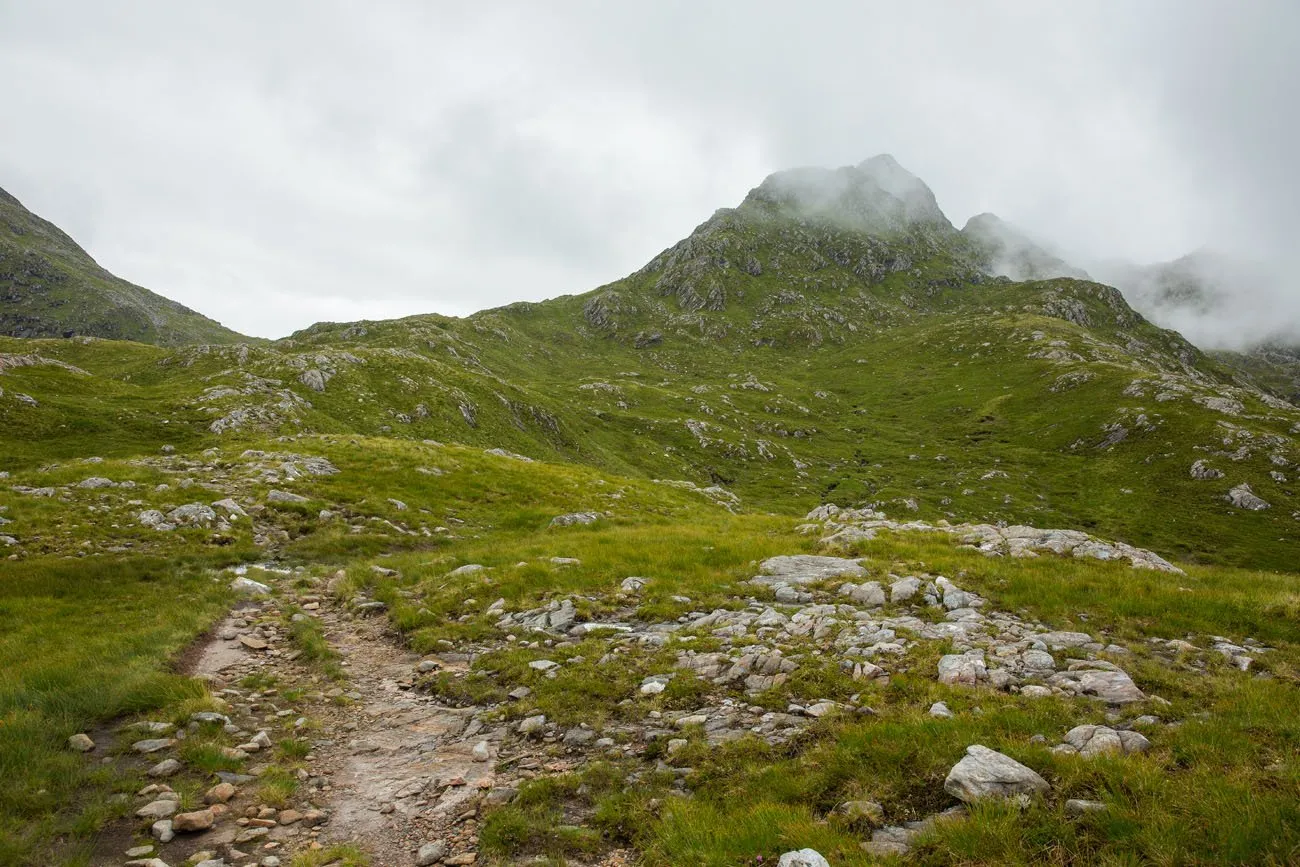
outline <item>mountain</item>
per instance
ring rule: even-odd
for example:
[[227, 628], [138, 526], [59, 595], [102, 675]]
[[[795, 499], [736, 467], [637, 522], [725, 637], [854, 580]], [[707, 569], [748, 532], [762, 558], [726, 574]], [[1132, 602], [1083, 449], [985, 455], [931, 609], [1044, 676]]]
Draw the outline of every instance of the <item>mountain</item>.
[[[508, 306], [462, 319], [423, 315], [389, 322], [321, 323], [268, 346], [140, 351], [132, 360], [106, 359], [94, 347], [41, 345], [39, 352], [101, 379], [102, 415], [55, 389], [35, 411], [10, 405], [6, 421], [31, 425], [34, 445], [13, 445], [10, 465], [86, 452], [91, 429], [127, 453], [161, 437], [194, 447], [250, 435], [341, 432], [474, 443], [641, 477], [686, 479], [701, 486], [722, 485], [754, 506], [781, 510], [870, 503], [931, 518], [1086, 527], [1184, 558], [1275, 564], [1290, 556], [1290, 480], [1274, 478], [1274, 457], [1289, 462], [1293, 407], [1213, 360], [1176, 334], [1151, 325], [1112, 287], [1072, 278], [1016, 282], [990, 273], [984, 250], [947, 220], [927, 186], [886, 156], [850, 168], [780, 172], [764, 180], [735, 208], [723, 209], [637, 272], [586, 294]], [[1226, 524], [1228, 490], [1243, 483], [1279, 508]], [[153, 402], [166, 429], [137, 416], [129, 433], [114, 406], [141, 398]], [[1221, 483], [1192, 478], [1196, 461], [1227, 461]], [[72, 385], [78, 375], [42, 367], [40, 376]]]
[[[1290, 863], [1300, 848], [1297, 706], [1300, 411], [1236, 368], [1144, 318], [1115, 287], [1055, 272], [1052, 256], [987, 215], [957, 231], [921, 180], [886, 156], [848, 167], [777, 172], [632, 274], [585, 293], [472, 314], [315, 325], [270, 344], [162, 346], [126, 341], [0, 338], [0, 751], [0, 864], [120, 864], [126, 847], [156, 839], [148, 857], [178, 865], [200, 850], [237, 862], [253, 847], [289, 864], [773, 864]], [[1015, 281], [1000, 266], [1008, 249], [1033, 278]]]
[[18, 337], [55, 337], [88, 336], [166, 345], [203, 343], [230, 344], [248, 339], [188, 308], [117, 277], [100, 267], [79, 245], [57, 227], [26, 209], [15, 197], [0, 189], [0, 333]]
[[961, 232], [979, 252], [982, 266], [990, 272], [1016, 280], [1036, 280], [1066, 277], [1086, 280], [1091, 278], [1086, 272], [1069, 264], [1027, 236], [1024, 232], [989, 212], [971, 217]]

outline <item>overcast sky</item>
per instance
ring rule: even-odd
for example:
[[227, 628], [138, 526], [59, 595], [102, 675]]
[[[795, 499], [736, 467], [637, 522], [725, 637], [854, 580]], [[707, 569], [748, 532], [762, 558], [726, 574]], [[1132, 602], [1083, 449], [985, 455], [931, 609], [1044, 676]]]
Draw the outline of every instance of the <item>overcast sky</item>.
[[436, 312], [458, 315], [509, 302], [585, 291], [634, 270], [722, 206], [733, 206], [770, 171], [798, 165], [844, 165], [887, 151], [930, 184], [954, 224], [988, 209], [1084, 259], [1168, 260], [1207, 244], [1252, 257], [1286, 257], [1299, 236], [1300, 2], [862, 2], [489, 2], [80, 2], [0, 0], [0, 185], [67, 231], [107, 268], [249, 334], [278, 337], [314, 322]]

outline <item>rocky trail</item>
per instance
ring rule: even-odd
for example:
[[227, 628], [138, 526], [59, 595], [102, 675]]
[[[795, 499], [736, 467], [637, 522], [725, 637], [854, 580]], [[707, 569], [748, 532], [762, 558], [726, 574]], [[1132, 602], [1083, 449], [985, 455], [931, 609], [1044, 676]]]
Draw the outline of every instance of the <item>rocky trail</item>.
[[[573, 763], [547, 756], [541, 748], [554, 737], [531, 740], [481, 719], [483, 707], [446, 707], [414, 688], [417, 676], [436, 670], [464, 670], [470, 658], [456, 653], [420, 657], [402, 648], [374, 608], [357, 615], [324, 594], [295, 594], [286, 586], [276, 598], [255, 598], [240, 604], [185, 657], [187, 672], [210, 683], [213, 694], [229, 706], [224, 714], [197, 713], [186, 730], [174, 731], [165, 722], [144, 725], [156, 738], [136, 741], [130, 750], [158, 781], [140, 791], [137, 819], [157, 817], [149, 829], [154, 843], [121, 845], [127, 834], [110, 832], [94, 864], [139, 866], [256, 864], [268, 867], [289, 863], [294, 852], [354, 843], [380, 865], [466, 865], [478, 862], [476, 830], [481, 807], [510, 802], [521, 779], [570, 770]], [[251, 738], [227, 756], [250, 759], [247, 773], [217, 772], [218, 782], [204, 794], [205, 808], [182, 813], [167, 781], [181, 766], [168, 755], [187, 737], [199, 737], [205, 725], [220, 725], [227, 734]], [[273, 766], [256, 760], [278, 740], [295, 735], [309, 740], [310, 750], [296, 774], [301, 786], [289, 805], [280, 810], [259, 800], [256, 788]], [[345, 676], [336, 683], [307, 663], [277, 625], [290, 605], [304, 609], [293, 616], [314, 618]], [[624, 852], [614, 852], [597, 864], [608, 867], [633, 863]]]
[[[348, 591], [344, 572], [331, 577], [267, 569], [265, 586], [236, 571], [230, 586], [246, 598], [185, 657], [186, 673], [206, 680], [221, 709], [194, 713], [183, 728], [146, 720], [105, 736], [156, 780], [137, 794], [136, 828], [147, 828], [152, 842], [109, 835], [98, 864], [137, 867], [289, 864], [294, 853], [350, 843], [369, 854], [377, 866], [481, 864], [479, 832], [485, 811], [511, 802], [528, 779], [581, 771], [597, 758], [622, 762], [630, 786], [649, 773], [671, 776], [673, 796], [690, 797], [690, 768], [681, 766], [693, 743], [712, 748], [748, 736], [779, 744], [795, 740], [824, 716], [874, 717], [872, 692], [911, 667], [914, 650], [944, 649], [924, 670], [953, 691], [990, 689], [1036, 700], [1082, 698], [1096, 708], [1056, 742], [1039, 733], [1031, 742], [1079, 757], [1142, 754], [1176, 721], [1128, 709], [1168, 707], [1168, 701], [1140, 689], [1124, 667], [1134, 651], [1087, 632], [1063, 632], [1004, 611], [947, 578], [923, 573], [873, 581], [860, 559], [801, 554], [768, 558], [729, 608], [692, 612], [667, 621], [638, 621], [635, 601], [650, 579], [627, 577], [602, 614], [585, 621], [578, 612], [583, 597], [554, 598], [540, 608], [510, 611], [503, 598], [489, 604], [465, 599], [495, 625], [495, 636], [421, 656], [404, 648], [380, 600]], [[536, 687], [586, 659], [572, 652], [581, 640], [603, 648], [598, 666], [644, 666], [609, 720], [565, 726], [528, 707], [535, 689], [520, 685], [483, 704], [444, 705], [430, 680], [467, 681], [477, 655], [513, 647], [543, 656], [527, 662]], [[969, 744], [942, 789], [959, 803], [931, 815], [893, 813], [871, 800], [848, 801], [836, 810], [875, 829], [861, 847], [874, 855], [901, 854], [935, 823], [965, 818], [967, 803], [987, 797], [1031, 798], [1051, 786], [1033, 770], [980, 744]], [[882, 531], [944, 531], [989, 556], [1125, 559], [1135, 568], [1178, 571], [1152, 553], [1061, 531], [896, 524], [875, 513], [824, 508], [809, 514], [804, 531], [823, 533], [823, 550]], [[1244, 673], [1267, 647], [1213, 636], [1187, 636], [1200, 640], [1149, 638], [1151, 658], [1201, 667], [1214, 654]], [[808, 668], [829, 663], [861, 687], [861, 693], [837, 700], [806, 694], [781, 709], [751, 703]], [[654, 699], [679, 678], [699, 686], [689, 706], [655, 710]], [[617, 849], [584, 863], [606, 867], [634, 863], [632, 854]], [[207, 791], [182, 790], [195, 771], [208, 771]], [[1074, 814], [1104, 808], [1104, 804], [1072, 799], [1065, 807]], [[928, 715], [943, 720], [954, 713], [940, 700]], [[487, 567], [474, 564], [447, 573], [473, 575]], [[584, 816], [566, 813], [564, 820], [580, 826]], [[557, 569], [578, 562], [552, 556]], [[381, 578], [398, 574], [374, 565]], [[703, 639], [717, 649], [693, 649]]]

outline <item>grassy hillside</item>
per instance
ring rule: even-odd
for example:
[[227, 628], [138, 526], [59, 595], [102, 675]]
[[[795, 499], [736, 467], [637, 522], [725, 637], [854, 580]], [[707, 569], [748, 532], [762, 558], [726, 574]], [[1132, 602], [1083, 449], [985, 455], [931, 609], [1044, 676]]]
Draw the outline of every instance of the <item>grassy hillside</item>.
[[[167, 350], [124, 343], [10, 341], [0, 352], [33, 354], [83, 371], [46, 363], [7, 368], [0, 376], [0, 418], [16, 435], [6, 442], [1, 464], [14, 469], [57, 457], [151, 453], [162, 443], [192, 449], [272, 433], [355, 433], [411, 440], [448, 440], [583, 464], [630, 475], [723, 486], [747, 508], [797, 513], [821, 503], [868, 504], [919, 517], [1077, 527], [1104, 533], [1184, 559], [1281, 567], [1295, 555], [1292, 467], [1300, 458], [1293, 435], [1300, 413], [1265, 393], [1235, 384], [1188, 344], [1141, 321], [1105, 286], [1067, 280], [1020, 284], [989, 282], [925, 291], [925, 278], [903, 276], [834, 299], [843, 321], [816, 320], [811, 311], [824, 301], [812, 292], [775, 314], [761, 288], [721, 311], [699, 314], [701, 326], [660, 327], [655, 345], [637, 348], [636, 336], [657, 320], [653, 310], [611, 331], [593, 328], [582, 311], [614, 290], [629, 298], [651, 275], [591, 295], [490, 311], [462, 321], [430, 317], [314, 328], [271, 346]], [[1256, 513], [1237, 509], [1224, 498], [1243, 482], [1273, 507]], [[1208, 481], [1191, 476], [1197, 460], [1224, 474]], [[675, 305], [643, 290], [637, 303]]]
[[[0, 338], [0, 651], [0, 864], [114, 865], [138, 846], [175, 865], [204, 850], [243, 864], [249, 849], [294, 867], [414, 863], [419, 847], [441, 842], [443, 864], [770, 864], [789, 849], [816, 848], [834, 864], [1286, 864], [1300, 851], [1297, 703], [1300, 409], [1135, 313], [1115, 289], [1082, 279], [1014, 281], [988, 276], [990, 251], [949, 225], [926, 187], [887, 158], [844, 170], [780, 173], [634, 274], [585, 294], [452, 317], [318, 324], [272, 344], [166, 346], [131, 340]], [[947, 776], [977, 744], [1017, 762], [1037, 780], [1020, 800], [967, 800]], [[27, 232], [28, 254], [89, 269], [46, 223]], [[154, 810], [215, 824], [166, 842]], [[181, 672], [213, 647], [236, 661], [192, 679]], [[140, 731], [176, 736], [138, 748]]]
[[117, 277], [102, 268], [64, 232], [26, 209], [18, 200], [0, 188], [0, 333], [20, 337], [59, 337], [79, 335], [170, 345], [201, 343], [234, 343], [248, 339], [184, 306]]

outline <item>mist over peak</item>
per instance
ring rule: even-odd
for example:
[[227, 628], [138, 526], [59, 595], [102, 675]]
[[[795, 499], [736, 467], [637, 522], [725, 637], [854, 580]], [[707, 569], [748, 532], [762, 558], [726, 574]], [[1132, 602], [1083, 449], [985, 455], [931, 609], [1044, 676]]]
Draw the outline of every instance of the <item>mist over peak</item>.
[[901, 166], [891, 155], [878, 155], [857, 165], [837, 168], [804, 167], [776, 172], [770, 175], [745, 198], [741, 210], [827, 222], [849, 229], [871, 233], [901, 232], [920, 227], [951, 233], [956, 231], [940, 208], [933, 192], [924, 182]]
[[1266, 344], [1300, 346], [1300, 291], [1295, 274], [1285, 266], [1273, 262], [1251, 259], [1206, 247], [1171, 261], [1145, 265], [1111, 262], [1092, 265], [1093, 272], [1125, 293], [1132, 305], [1157, 324], [1176, 330], [1204, 349], [1250, 350]]
[[989, 273], [1019, 281], [1070, 277], [1078, 279], [1091, 279], [1087, 272], [1070, 264], [1054, 252], [1048, 243], [1031, 238], [1027, 233], [992, 213], [986, 212], [969, 219], [961, 231], [981, 258], [981, 264]]

